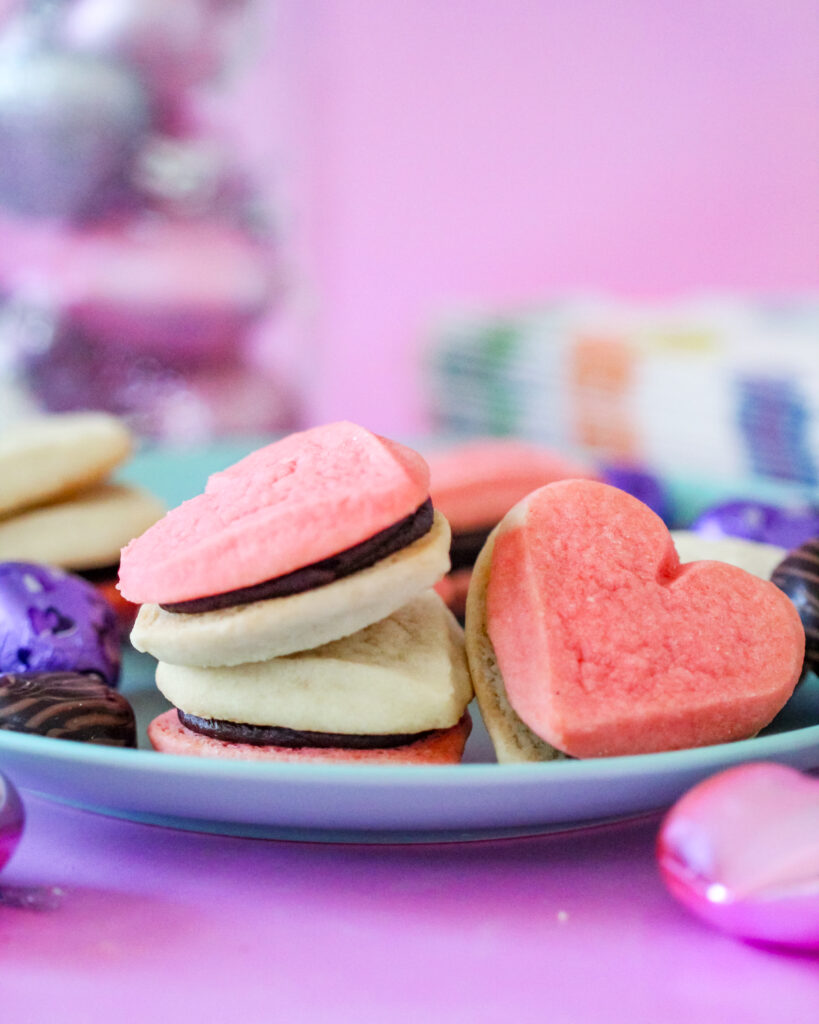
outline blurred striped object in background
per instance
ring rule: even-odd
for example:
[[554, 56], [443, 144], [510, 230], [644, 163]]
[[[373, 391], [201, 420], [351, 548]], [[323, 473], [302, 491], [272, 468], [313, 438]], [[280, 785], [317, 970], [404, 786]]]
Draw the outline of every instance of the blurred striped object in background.
[[565, 298], [539, 308], [456, 317], [440, 325], [427, 354], [424, 373], [435, 428], [451, 435], [513, 435], [566, 451], [586, 451], [603, 461], [642, 465], [661, 475], [693, 474], [707, 478], [767, 478], [813, 488], [819, 484], [819, 297], [746, 301], [740, 298], [703, 296], [663, 303], [638, 303], [591, 297]]

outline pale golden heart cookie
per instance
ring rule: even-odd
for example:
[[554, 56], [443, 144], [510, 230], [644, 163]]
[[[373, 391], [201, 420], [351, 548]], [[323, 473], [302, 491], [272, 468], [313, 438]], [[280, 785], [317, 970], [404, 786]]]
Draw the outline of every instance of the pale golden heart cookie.
[[121, 547], [148, 528], [164, 514], [164, 507], [158, 499], [142, 489], [122, 484], [100, 484], [56, 503], [26, 510], [0, 521], [0, 561], [20, 560], [53, 565], [72, 570], [89, 570], [118, 564]]
[[114, 416], [95, 412], [81, 412], [45, 416], [19, 422], [0, 434], [0, 516], [6, 516], [16, 511], [46, 503], [88, 487], [102, 480], [129, 456], [133, 447], [132, 437], [126, 426]]

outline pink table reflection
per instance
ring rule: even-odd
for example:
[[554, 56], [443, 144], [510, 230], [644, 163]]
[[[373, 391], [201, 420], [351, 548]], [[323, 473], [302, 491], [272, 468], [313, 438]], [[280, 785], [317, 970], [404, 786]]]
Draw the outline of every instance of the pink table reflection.
[[653, 860], [658, 819], [537, 838], [464, 844], [401, 846], [342, 846], [228, 838], [148, 827], [77, 811], [24, 794], [28, 817], [25, 836], [2, 877], [9, 884], [57, 884], [66, 891], [59, 910], [39, 913], [0, 907], [0, 995], [3, 1021], [123, 1022], [148, 1020], [350, 1021], [567, 1022], [753, 1022], [815, 1019], [819, 1003], [819, 957], [779, 953], [744, 945], [709, 929], [676, 905], [662, 886]]

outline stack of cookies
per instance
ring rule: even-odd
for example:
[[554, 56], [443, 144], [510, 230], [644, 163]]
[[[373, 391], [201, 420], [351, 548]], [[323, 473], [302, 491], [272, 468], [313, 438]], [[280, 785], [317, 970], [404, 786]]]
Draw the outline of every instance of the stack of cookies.
[[204, 493], [175, 509], [123, 551], [119, 586], [126, 599], [142, 605], [132, 633], [133, 646], [158, 658], [157, 685], [175, 707], [152, 722], [148, 734], [155, 749], [165, 752], [245, 759], [417, 763], [452, 763], [460, 760], [470, 726], [466, 708], [472, 694], [461, 630], [433, 588], [449, 568], [450, 529], [445, 519], [431, 507], [428, 466], [417, 453], [350, 423], [338, 423], [294, 434], [260, 450], [209, 479]]
[[0, 561], [35, 562], [74, 571], [93, 581], [127, 619], [127, 613], [115, 588], [120, 549], [159, 519], [165, 510], [155, 497], [140, 488], [111, 482], [110, 475], [133, 451], [133, 438], [121, 420], [105, 413], [85, 412], [47, 416], [20, 422], [0, 436]]

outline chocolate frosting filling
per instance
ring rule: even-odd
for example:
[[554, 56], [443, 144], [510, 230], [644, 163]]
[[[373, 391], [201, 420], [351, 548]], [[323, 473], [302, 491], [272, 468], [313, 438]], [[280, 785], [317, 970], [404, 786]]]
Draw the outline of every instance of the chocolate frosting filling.
[[118, 577], [119, 567], [119, 563], [115, 563], [108, 566], [92, 569], [74, 570], [75, 574], [80, 576], [93, 584], [102, 584], [116, 581]]
[[391, 526], [360, 543], [326, 559], [284, 575], [251, 586], [201, 598], [161, 605], [165, 611], [178, 613], [195, 613], [211, 611], [273, 598], [289, 596], [325, 585], [364, 569], [402, 549], [430, 531], [434, 515], [431, 499], [427, 499], [417, 510]]
[[468, 568], [473, 566], [493, 527], [493, 526], [469, 531], [453, 532], [450, 550], [451, 571]]
[[273, 746], [291, 748], [337, 748], [363, 750], [391, 748], [406, 745], [428, 737], [437, 730], [428, 730], [420, 733], [375, 735], [347, 734], [294, 730], [284, 727], [251, 725], [198, 717], [177, 709], [178, 718], [182, 725], [195, 732], [223, 741], [250, 744], [256, 746]]

